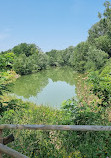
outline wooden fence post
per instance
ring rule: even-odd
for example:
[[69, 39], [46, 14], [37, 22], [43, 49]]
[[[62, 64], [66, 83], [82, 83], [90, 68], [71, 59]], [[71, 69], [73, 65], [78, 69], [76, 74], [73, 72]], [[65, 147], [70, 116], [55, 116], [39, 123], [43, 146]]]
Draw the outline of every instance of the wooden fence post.
[[[2, 129], [0, 129], [0, 143], [3, 144], [2, 131]], [[2, 158], [2, 153], [0, 151], [0, 158]]]

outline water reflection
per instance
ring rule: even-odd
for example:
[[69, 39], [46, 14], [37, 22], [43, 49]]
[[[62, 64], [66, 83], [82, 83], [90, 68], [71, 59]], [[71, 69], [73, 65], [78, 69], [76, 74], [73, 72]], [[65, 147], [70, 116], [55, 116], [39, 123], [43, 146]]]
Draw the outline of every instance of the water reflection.
[[38, 73], [29, 75], [23, 76], [16, 80], [15, 84], [11, 87], [11, 89], [16, 96], [21, 99], [36, 103], [37, 104], [47, 104], [51, 106], [60, 106], [60, 105], [63, 101], [73, 97], [74, 96], [76, 96], [75, 87], [76, 83], [76, 79], [77, 75], [71, 68], [67, 67], [63, 68], [52, 68], [49, 70], [45, 70]]

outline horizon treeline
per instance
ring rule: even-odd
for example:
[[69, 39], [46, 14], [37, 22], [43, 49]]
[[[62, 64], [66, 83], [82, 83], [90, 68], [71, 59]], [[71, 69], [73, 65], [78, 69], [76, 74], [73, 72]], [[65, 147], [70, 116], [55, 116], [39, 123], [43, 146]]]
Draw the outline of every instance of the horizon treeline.
[[104, 4], [105, 9], [103, 14], [99, 13], [98, 12], [99, 21], [90, 28], [88, 32], [88, 39], [84, 42], [79, 43], [77, 46], [70, 46], [67, 48], [63, 50], [52, 50], [48, 52], [44, 53], [42, 51], [39, 47], [34, 44], [32, 44], [22, 43], [7, 51], [1, 52], [0, 55], [0, 69], [2, 70], [6, 70], [11, 69], [15, 70], [17, 74], [23, 75], [27, 74], [34, 73], [47, 68], [50, 66], [69, 66], [73, 67], [75, 71], [77, 71], [81, 73], [83, 73], [88, 70], [99, 70], [104, 66], [111, 56], [111, 6], [110, 2], [106, 1]]

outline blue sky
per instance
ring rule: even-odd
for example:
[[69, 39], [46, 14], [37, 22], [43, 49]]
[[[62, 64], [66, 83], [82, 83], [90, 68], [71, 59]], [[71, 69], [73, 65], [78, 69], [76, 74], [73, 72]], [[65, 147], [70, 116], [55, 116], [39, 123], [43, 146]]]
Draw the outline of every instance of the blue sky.
[[11, 48], [16, 45], [24, 42], [29, 43], [34, 43], [41, 48], [44, 52], [49, 51], [52, 49], [63, 49], [67, 47], [72, 45], [74, 46], [78, 44], [79, 42], [84, 41], [87, 39], [88, 33], [88, 29], [95, 23], [99, 20], [97, 14], [98, 16], [98, 12], [103, 12], [104, 8], [103, 4], [106, 0], [0, 0], [0, 51], [3, 51]]

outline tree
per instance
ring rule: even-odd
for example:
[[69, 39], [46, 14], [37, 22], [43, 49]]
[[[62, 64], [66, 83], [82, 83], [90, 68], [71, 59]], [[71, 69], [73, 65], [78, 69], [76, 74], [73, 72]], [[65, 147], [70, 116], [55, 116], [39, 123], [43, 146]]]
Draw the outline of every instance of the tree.
[[40, 48], [38, 47], [34, 44], [33, 44], [22, 43], [18, 45], [13, 48], [12, 51], [18, 56], [21, 54], [25, 54], [26, 56], [27, 57], [35, 53], [36, 53], [40, 52]]
[[111, 55], [111, 37], [110, 39], [108, 35], [103, 35], [105, 36], [100, 36], [100, 37], [95, 39], [95, 47], [96, 45], [97, 49], [102, 49], [100, 50], [104, 51], [109, 54], [110, 57]]
[[75, 47], [74, 52], [70, 57], [69, 61], [72, 66], [73, 66], [76, 71], [80, 72], [84, 72], [85, 70], [85, 65], [87, 61], [87, 54], [89, 47], [89, 45], [87, 41], [86, 42], [82, 42]]
[[108, 58], [107, 52], [106, 54], [104, 51], [100, 50], [96, 49], [98, 48], [93, 47], [89, 47], [89, 49], [87, 55], [87, 61], [86, 66], [85, 64], [86, 69], [90, 69], [97, 70], [101, 69], [105, 64]]

